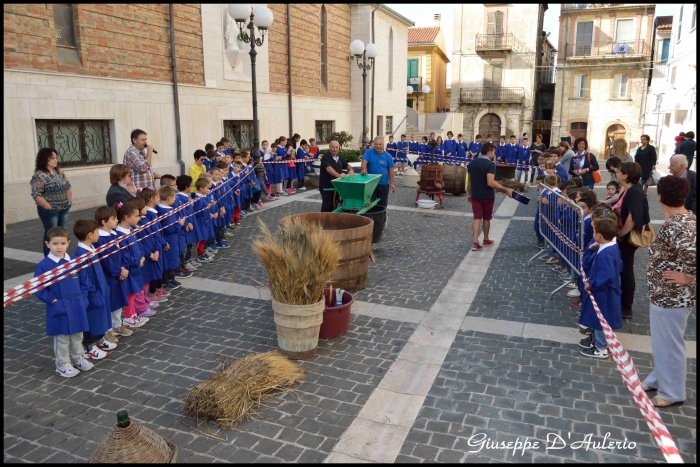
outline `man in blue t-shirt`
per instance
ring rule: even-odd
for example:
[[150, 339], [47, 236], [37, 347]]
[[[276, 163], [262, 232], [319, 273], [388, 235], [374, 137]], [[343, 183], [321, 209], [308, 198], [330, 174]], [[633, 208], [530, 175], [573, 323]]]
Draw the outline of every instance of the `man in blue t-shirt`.
[[495, 242], [489, 239], [490, 221], [492, 216], [496, 190], [506, 193], [508, 197], [512, 197], [513, 190], [504, 187], [495, 181], [496, 166], [493, 160], [496, 149], [495, 145], [486, 142], [481, 149], [481, 154], [472, 161], [468, 167], [469, 176], [467, 186], [468, 201], [472, 204], [474, 219], [472, 226], [474, 239], [471, 250], [476, 251], [483, 248], [478, 239], [481, 221], [483, 219], [483, 229], [484, 235], [483, 246], [491, 246]]
[[382, 136], [378, 136], [374, 139], [372, 148], [367, 149], [362, 158], [361, 175], [372, 174], [377, 174], [381, 175], [379, 183], [373, 194], [372, 200], [379, 198], [378, 205], [388, 207], [388, 200], [389, 190], [395, 193], [394, 176], [394, 163], [392, 157], [384, 149], [384, 140]]

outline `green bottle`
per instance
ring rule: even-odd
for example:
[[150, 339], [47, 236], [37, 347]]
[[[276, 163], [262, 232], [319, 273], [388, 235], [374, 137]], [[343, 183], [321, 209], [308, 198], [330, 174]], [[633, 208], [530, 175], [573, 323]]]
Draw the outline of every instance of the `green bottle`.
[[130, 422], [128, 414], [126, 410], [121, 410], [117, 412], [117, 426], [121, 428], [125, 428], [129, 426], [131, 422]]

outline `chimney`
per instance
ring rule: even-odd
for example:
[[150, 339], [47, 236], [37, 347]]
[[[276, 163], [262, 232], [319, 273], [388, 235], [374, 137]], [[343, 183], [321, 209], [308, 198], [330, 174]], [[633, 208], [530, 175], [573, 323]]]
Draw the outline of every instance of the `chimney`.
[[435, 14], [434, 17], [434, 26], [436, 27], [440, 27], [441, 18], [441, 14]]

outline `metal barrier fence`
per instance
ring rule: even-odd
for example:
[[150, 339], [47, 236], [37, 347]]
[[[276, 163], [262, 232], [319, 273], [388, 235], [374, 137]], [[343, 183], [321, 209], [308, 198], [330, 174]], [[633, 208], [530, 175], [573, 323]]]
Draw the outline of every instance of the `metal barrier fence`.
[[544, 241], [548, 248], [541, 250], [528, 261], [528, 266], [538, 257], [549, 250], [552, 255], [557, 257], [562, 265], [568, 266], [570, 275], [568, 279], [562, 279], [563, 284], [550, 293], [549, 298], [568, 284], [574, 282], [581, 273], [581, 266], [580, 262], [581, 254], [584, 248], [584, 216], [582, 208], [553, 189], [545, 188], [541, 192], [537, 215], [535, 220], [539, 240]]

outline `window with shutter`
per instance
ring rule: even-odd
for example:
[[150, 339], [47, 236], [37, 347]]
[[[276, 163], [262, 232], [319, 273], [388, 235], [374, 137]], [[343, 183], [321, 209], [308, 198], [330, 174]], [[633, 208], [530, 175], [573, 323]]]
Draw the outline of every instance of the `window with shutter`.
[[492, 66], [492, 86], [495, 87], [500, 87], [502, 83], [502, 78], [503, 70], [502, 66]]
[[623, 43], [632, 42], [633, 38], [633, 32], [634, 20], [630, 18], [631, 19], [621, 19], [617, 20], [615, 35], [615, 42], [619, 43]]
[[574, 80], [574, 98], [584, 98], [588, 97], [588, 92], [587, 86], [588, 76], [584, 74], [578, 74], [580, 75], [575, 75]]
[[590, 55], [591, 51], [593, 28], [593, 21], [589, 22], [581, 22], [577, 24], [576, 46], [575, 55]]
[[503, 25], [504, 21], [504, 13], [501, 11], [496, 11], [495, 14], [495, 34], [502, 34], [504, 33], [504, 29]]
[[614, 76], [614, 89], [613, 98], [627, 98], [627, 87], [628, 75], [624, 74], [619, 74]]
[[495, 34], [496, 28], [496, 16], [495, 12], [488, 12], [487, 15], [487, 29], [486, 33], [490, 35]]
[[492, 78], [493, 74], [493, 69], [494, 67], [488, 63], [484, 63], [484, 76], [483, 87], [488, 88], [492, 87], [493, 86], [493, 82]]

